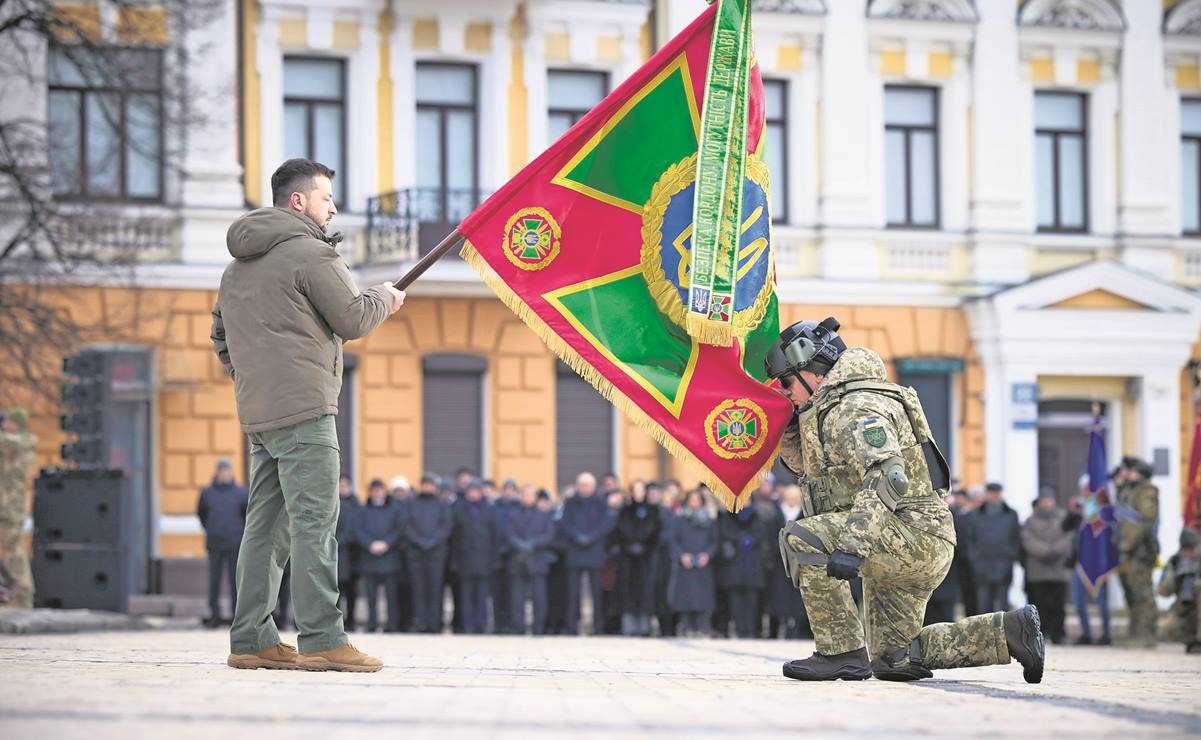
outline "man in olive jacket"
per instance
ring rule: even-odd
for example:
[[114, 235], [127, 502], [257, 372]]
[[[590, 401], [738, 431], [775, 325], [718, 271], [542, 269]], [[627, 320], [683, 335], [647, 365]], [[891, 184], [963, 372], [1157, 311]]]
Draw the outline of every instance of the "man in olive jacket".
[[[234, 259], [222, 276], [212, 323], [213, 348], [234, 383], [239, 420], [251, 443], [250, 495], [237, 572], [238, 601], [231, 633], [230, 667], [376, 672], [383, 663], [349, 645], [338, 606], [336, 521], [338, 517], [339, 450], [334, 420], [342, 377], [342, 342], [366, 336], [400, 307], [405, 295], [387, 283], [360, 293], [335, 248], [341, 236], [325, 232], [336, 211], [331, 191], [332, 170], [308, 159], [291, 159], [272, 174], [273, 207], [251, 211], [234, 222], [227, 233], [227, 246]], [[290, 560], [299, 652], [282, 643], [271, 614], [285, 564]]]

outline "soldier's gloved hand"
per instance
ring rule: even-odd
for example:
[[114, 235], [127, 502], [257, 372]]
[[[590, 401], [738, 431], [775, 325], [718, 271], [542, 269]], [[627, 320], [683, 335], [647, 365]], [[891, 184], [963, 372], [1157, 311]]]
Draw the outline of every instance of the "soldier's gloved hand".
[[864, 561], [864, 557], [840, 551], [835, 551], [830, 555], [826, 571], [828, 576], [837, 579], [850, 581], [859, 575], [859, 570]]

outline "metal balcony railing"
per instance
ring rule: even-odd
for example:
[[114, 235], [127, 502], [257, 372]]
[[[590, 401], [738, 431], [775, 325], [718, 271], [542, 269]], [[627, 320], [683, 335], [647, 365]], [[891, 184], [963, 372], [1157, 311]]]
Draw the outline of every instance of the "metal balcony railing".
[[430, 251], [491, 193], [478, 188], [410, 188], [381, 194], [368, 199], [366, 253], [367, 261], [404, 260], [416, 259]]

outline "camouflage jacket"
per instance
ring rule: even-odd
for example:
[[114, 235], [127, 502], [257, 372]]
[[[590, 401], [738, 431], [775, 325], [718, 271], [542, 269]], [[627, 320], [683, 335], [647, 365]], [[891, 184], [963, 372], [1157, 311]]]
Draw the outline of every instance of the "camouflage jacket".
[[1158, 489], [1146, 479], [1122, 485], [1117, 492], [1117, 505], [1115, 513], [1117, 521], [1117, 545], [1120, 553], [1153, 562], [1158, 554]]
[[16, 433], [0, 432], [0, 522], [11, 524], [23, 523], [27, 512], [27, 500], [26, 496], [29, 472], [34, 460], [37, 444], [37, 437], [25, 430]]
[[[935, 491], [924, 463], [914, 465], [915, 455], [902, 453], [918, 443], [904, 405], [891, 396], [869, 390], [851, 390], [816, 423], [807, 423], [807, 415], [822, 407], [828, 395], [841, 392], [841, 387], [853, 381], [887, 381], [884, 362], [870, 348], [854, 347], [845, 352], [819, 386], [810, 402], [800, 413], [800, 423], [789, 426], [780, 451], [786, 464], [804, 478], [815, 478], [839, 467], [850, 471], [850, 480], [837, 484], [850, 486], [853, 502], [847, 522], [837, 542], [837, 549], [867, 557], [884, 528], [897, 521], [955, 544], [953, 519], [939, 492]], [[876, 492], [880, 465], [892, 457], [903, 457], [909, 484], [908, 491], [894, 512], [889, 510]]]

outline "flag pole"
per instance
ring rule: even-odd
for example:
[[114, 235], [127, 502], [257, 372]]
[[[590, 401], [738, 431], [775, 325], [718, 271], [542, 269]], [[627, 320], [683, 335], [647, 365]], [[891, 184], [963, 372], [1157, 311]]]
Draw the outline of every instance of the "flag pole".
[[394, 287], [399, 290], [405, 290], [423, 274], [437, 261], [464, 239], [464, 235], [456, 228], [428, 253], [421, 258], [407, 273], [394, 283]]

